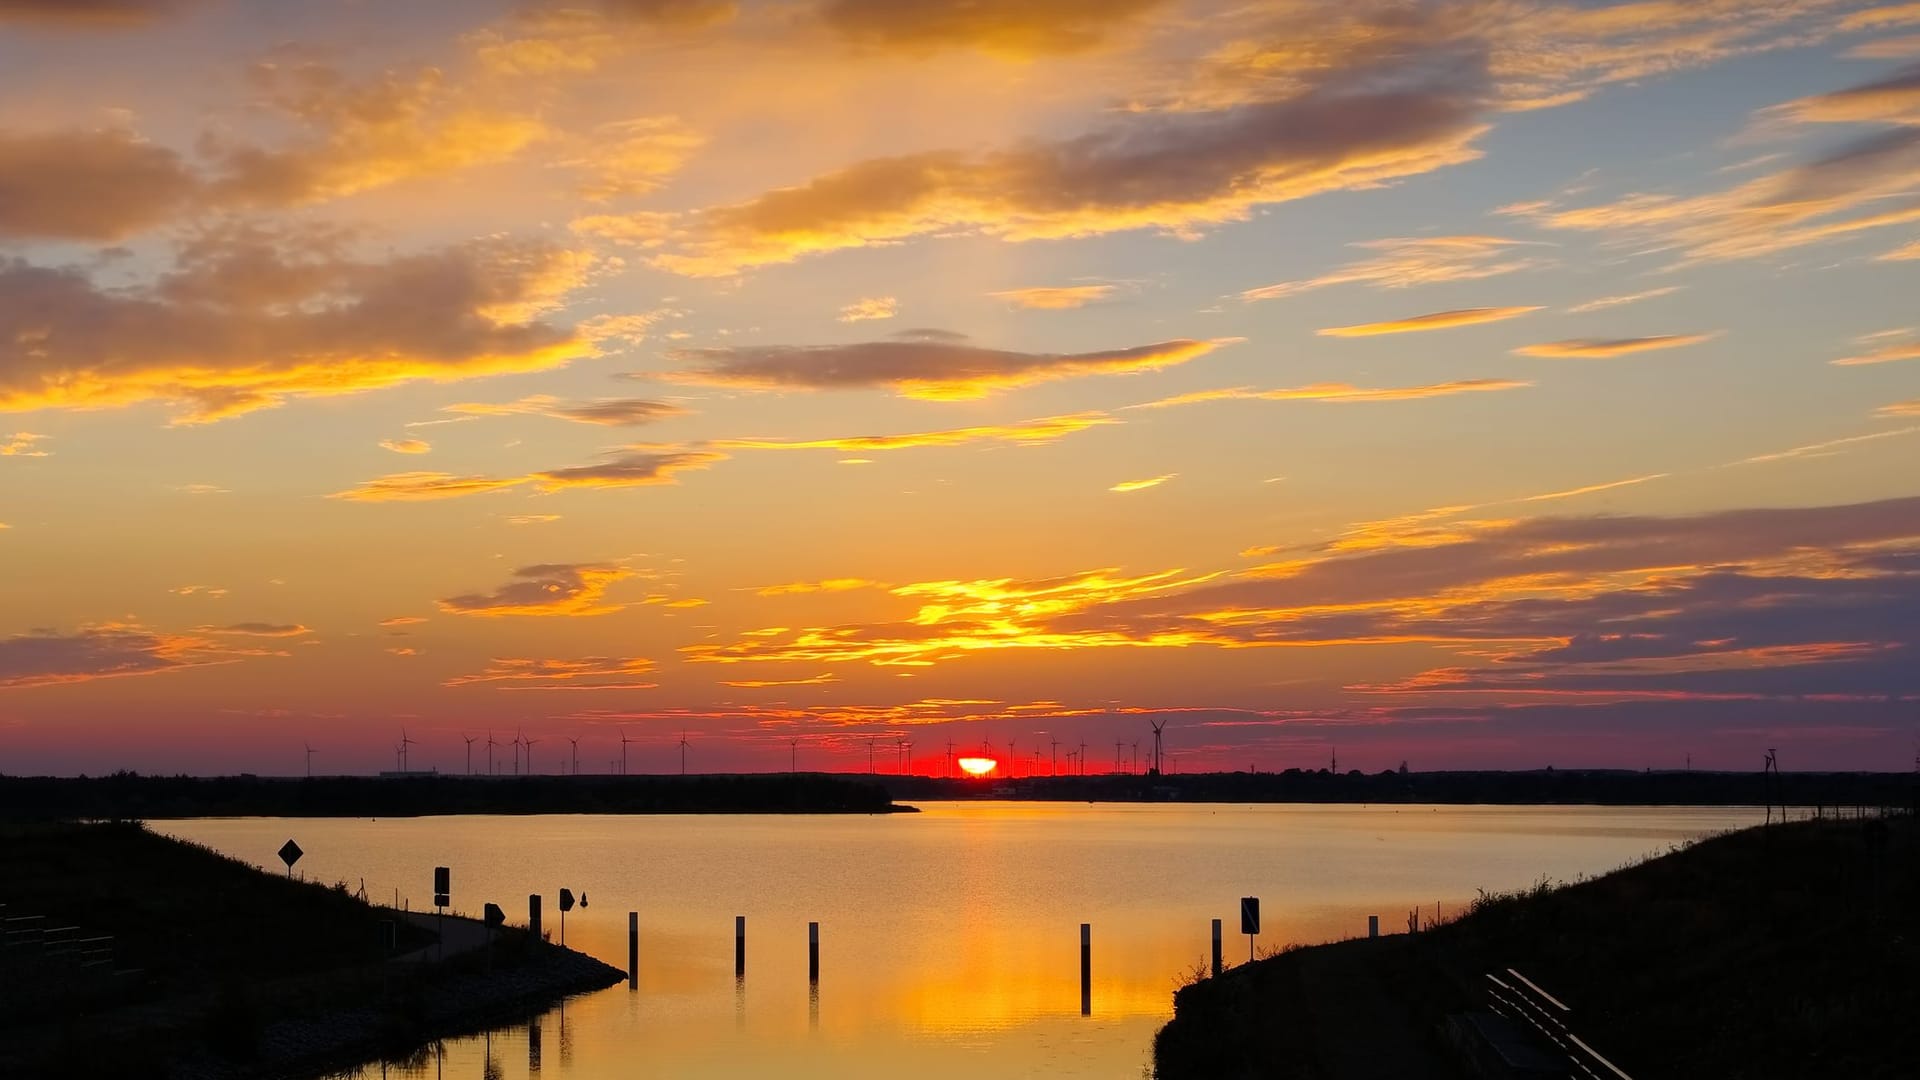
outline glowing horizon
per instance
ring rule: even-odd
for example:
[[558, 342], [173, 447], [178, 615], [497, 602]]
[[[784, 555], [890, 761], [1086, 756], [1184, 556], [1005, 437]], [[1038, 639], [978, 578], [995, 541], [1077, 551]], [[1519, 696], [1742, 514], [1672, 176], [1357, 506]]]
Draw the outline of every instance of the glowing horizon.
[[944, 745], [993, 746], [1011, 775], [1132, 768], [1133, 744], [1167, 721], [1168, 771], [1358, 768], [1755, 768], [1770, 745], [1789, 769], [1911, 768], [1920, 661], [1920, 421], [1920, 207], [1913, 4], [1829, 0], [1751, 11], [1722, 4], [1379, 2], [1057, 4], [608, 2], [293, 6], [262, 19], [232, 1], [20, 2], [0, 12], [0, 771], [280, 774], [391, 770], [404, 727], [413, 766], [465, 772], [467, 739], [531, 737], [543, 773], [578, 738], [582, 772], [678, 771], [683, 731], [691, 771], [945, 771]]

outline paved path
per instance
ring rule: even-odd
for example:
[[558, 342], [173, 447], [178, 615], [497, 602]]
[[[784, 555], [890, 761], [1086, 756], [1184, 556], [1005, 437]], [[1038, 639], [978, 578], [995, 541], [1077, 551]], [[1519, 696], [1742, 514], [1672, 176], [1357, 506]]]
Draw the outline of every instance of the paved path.
[[484, 948], [489, 941], [489, 931], [483, 921], [452, 915], [438, 916], [430, 912], [409, 911], [397, 913], [417, 926], [441, 935], [441, 942], [393, 958], [393, 963], [418, 963], [431, 962]]

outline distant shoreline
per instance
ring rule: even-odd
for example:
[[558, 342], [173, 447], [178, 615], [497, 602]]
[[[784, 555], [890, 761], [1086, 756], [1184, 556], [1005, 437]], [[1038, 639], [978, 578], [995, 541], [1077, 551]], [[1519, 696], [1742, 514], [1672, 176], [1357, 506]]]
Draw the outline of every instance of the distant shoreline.
[[408, 817], [477, 814], [517, 815], [567, 813], [623, 814], [678, 813], [877, 814], [913, 811], [895, 804], [882, 786], [867, 781], [812, 774], [748, 776], [620, 776], [487, 778], [450, 776], [269, 778], [253, 777], [162, 777], [124, 773], [98, 778], [0, 777], [0, 821], [35, 822], [66, 820], [160, 820], [213, 817]]
[[340, 818], [560, 814], [884, 814], [917, 812], [911, 802], [996, 800], [1101, 803], [1455, 805], [1469, 806], [1570, 805], [1671, 807], [1920, 808], [1920, 777], [1913, 773], [1751, 773], [1688, 771], [1573, 770], [1342, 773], [1297, 769], [1274, 773], [1252, 772], [1163, 775], [1116, 774], [967, 779], [907, 775], [819, 773], [491, 777], [442, 775], [307, 778], [142, 776], [129, 772], [94, 778], [0, 777], [0, 822], [224, 817]]

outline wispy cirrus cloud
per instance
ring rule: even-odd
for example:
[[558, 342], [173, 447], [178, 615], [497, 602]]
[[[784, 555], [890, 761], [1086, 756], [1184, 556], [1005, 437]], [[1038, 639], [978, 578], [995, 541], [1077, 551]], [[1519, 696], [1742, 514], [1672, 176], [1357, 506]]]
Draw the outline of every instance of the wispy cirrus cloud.
[[1916, 359], [1920, 359], [1920, 336], [1908, 329], [1885, 334], [1871, 335], [1857, 343], [1872, 345], [1867, 351], [1828, 362], [1837, 366], [1862, 366]]
[[47, 439], [46, 435], [21, 431], [8, 436], [0, 436], [0, 456], [41, 457], [50, 456], [50, 452], [40, 448], [37, 444]]
[[[1768, 463], [1779, 461], [1833, 456], [1858, 445], [1920, 432], [1920, 427], [1908, 427], [1899, 429], [1833, 439], [1749, 457], [1730, 463], [1735, 466]], [[1878, 411], [1884, 416], [1909, 415], [1899, 410], [1901, 406], [1888, 406]]]
[[1126, 407], [1132, 409], [1172, 407], [1225, 400], [1316, 401], [1358, 403], [1420, 400], [1469, 393], [1494, 392], [1531, 387], [1532, 382], [1489, 378], [1464, 380], [1414, 386], [1368, 388], [1342, 383], [1321, 383], [1300, 387], [1263, 390], [1251, 387], [1239, 387], [1192, 392]]
[[397, 453], [413, 455], [429, 453], [432, 448], [429, 442], [416, 438], [382, 439], [378, 445], [384, 449]]
[[649, 674], [656, 666], [652, 660], [640, 657], [593, 657], [571, 659], [492, 658], [482, 671], [453, 677], [442, 683], [449, 688], [487, 683], [497, 690], [568, 690], [573, 691], [655, 689], [656, 683], [630, 681]]
[[1528, 345], [1511, 350], [1517, 355], [1546, 358], [1604, 359], [1643, 352], [1693, 346], [1710, 340], [1717, 336], [1714, 332], [1610, 339], [1572, 339]]
[[1569, 314], [1584, 314], [1640, 302], [1673, 294], [1682, 290], [1684, 286], [1668, 286], [1635, 293], [1602, 297], [1567, 308]]
[[1356, 284], [1377, 288], [1404, 288], [1450, 282], [1478, 280], [1544, 267], [1547, 259], [1530, 252], [1545, 245], [1538, 242], [1477, 235], [1457, 235], [1432, 237], [1390, 238], [1356, 243], [1350, 246], [1378, 252], [1312, 278], [1290, 280], [1246, 290], [1237, 295], [1244, 302], [1279, 299], [1330, 286]]
[[531, 616], [598, 616], [623, 610], [626, 605], [606, 601], [605, 594], [613, 584], [634, 576], [631, 570], [612, 564], [538, 564], [514, 570], [511, 581], [488, 593], [464, 594], [438, 600], [439, 610], [451, 614], [488, 617]]
[[1920, 398], [1885, 405], [1876, 410], [1877, 415], [1888, 417], [1920, 417]]
[[755, 590], [757, 596], [770, 597], [843, 592], [866, 588], [887, 588], [883, 583], [857, 578], [836, 578], [820, 580], [783, 583], [760, 587]]
[[755, 689], [802, 686], [822, 685], [837, 682], [837, 676], [830, 672], [826, 672], [814, 676], [790, 679], [761, 679], [721, 680], [721, 684], [729, 687]]
[[1106, 413], [1088, 412], [1076, 414], [1043, 418], [1017, 423], [888, 435], [842, 437], [808, 440], [791, 440], [742, 438], [718, 440], [711, 444], [721, 449], [794, 450], [821, 449], [848, 451], [885, 451], [924, 447], [949, 447], [981, 442], [992, 442], [1034, 445], [1050, 443], [1070, 435], [1097, 427], [1122, 423]]
[[668, 357], [684, 366], [659, 376], [674, 382], [763, 390], [891, 389], [901, 396], [927, 400], [967, 400], [1038, 383], [1089, 375], [1126, 374], [1159, 370], [1198, 358], [1239, 339], [1194, 340], [1178, 339], [1127, 348], [1075, 354], [1029, 353], [990, 349], [958, 341], [915, 338], [826, 346], [761, 346], [673, 350]]
[[[544, 493], [583, 488], [618, 488], [669, 485], [677, 483], [678, 472], [703, 469], [728, 457], [719, 451], [663, 447], [652, 444], [638, 444], [609, 451], [599, 463], [546, 470], [515, 476], [457, 475], [437, 472], [405, 472], [378, 477], [345, 490], [332, 493], [327, 497], [357, 502], [415, 502], [440, 500], [503, 491], [530, 485]], [[516, 524], [558, 519], [554, 515], [522, 515]]]
[[1129, 493], [1148, 489], [1159, 486], [1177, 477], [1178, 473], [1169, 473], [1146, 479], [1118, 482], [1107, 489], [1111, 492], [1120, 493]]
[[1920, 222], [1920, 206], [1910, 198], [1920, 167], [1920, 69], [1908, 69], [1890, 78], [1778, 105], [1760, 114], [1761, 123], [1895, 123], [1899, 126], [1862, 135], [1819, 156], [1721, 190], [1686, 196], [1639, 192], [1605, 203], [1573, 208], [1549, 202], [1528, 215], [1543, 228], [1601, 233], [1620, 246], [1675, 253], [1677, 266], [1766, 257], [1812, 245], [1847, 239], [1890, 227]]
[[1088, 285], [1028, 287], [990, 292], [990, 296], [1007, 301], [1017, 307], [1034, 310], [1072, 310], [1109, 299], [1115, 292], [1117, 287], [1110, 284], [1092, 284]]
[[1551, 501], [1582, 496], [1641, 484], [1665, 478], [1671, 475], [1666, 473], [1657, 473], [1630, 478], [1582, 486], [1568, 489], [1526, 496], [1517, 501], [1524, 502]]
[[444, 407], [443, 411], [477, 417], [520, 415], [537, 415], [580, 423], [608, 426], [635, 426], [687, 415], [690, 411], [673, 403], [641, 399], [601, 399], [589, 402], [567, 402], [549, 395], [535, 395], [504, 403], [458, 403]]
[[1453, 328], [1508, 320], [1540, 310], [1540, 306], [1519, 306], [1515, 307], [1494, 307], [1450, 310], [1372, 323], [1324, 328], [1315, 331], [1319, 336], [1346, 337], [1362, 337]]

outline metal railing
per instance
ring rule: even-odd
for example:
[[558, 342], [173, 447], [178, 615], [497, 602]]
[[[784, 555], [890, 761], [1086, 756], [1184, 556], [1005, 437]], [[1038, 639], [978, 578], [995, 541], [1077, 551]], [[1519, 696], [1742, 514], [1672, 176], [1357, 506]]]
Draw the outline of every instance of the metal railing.
[[1512, 968], [1506, 968], [1503, 975], [1487, 972], [1489, 1003], [1492, 1011], [1533, 1032], [1566, 1057], [1571, 1075], [1582, 1080], [1632, 1080], [1629, 1076], [1577, 1036], [1569, 1027], [1570, 1007]]

